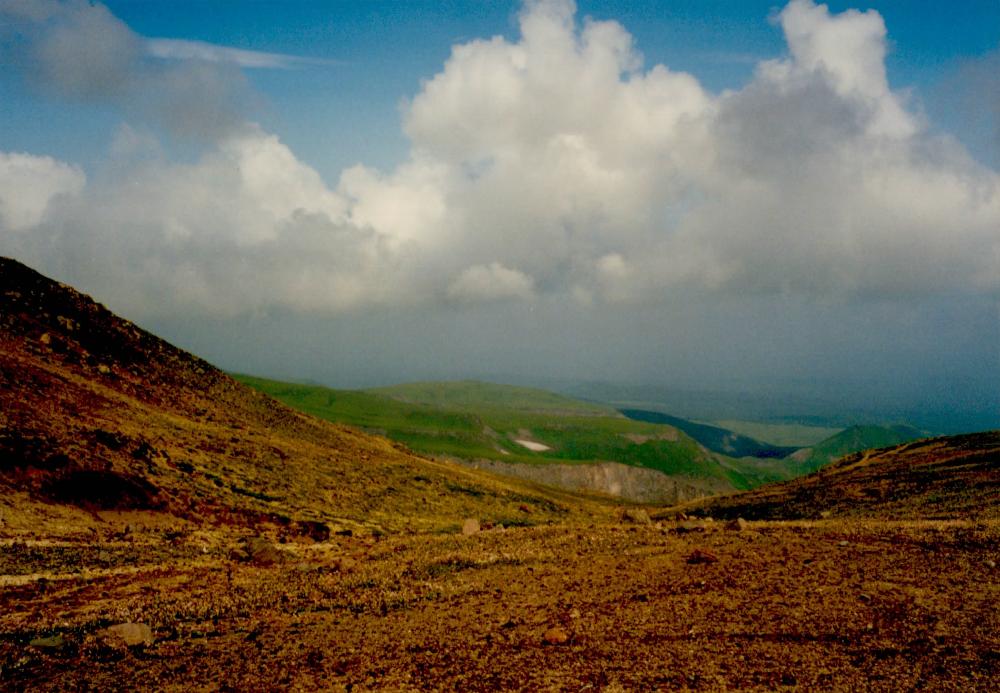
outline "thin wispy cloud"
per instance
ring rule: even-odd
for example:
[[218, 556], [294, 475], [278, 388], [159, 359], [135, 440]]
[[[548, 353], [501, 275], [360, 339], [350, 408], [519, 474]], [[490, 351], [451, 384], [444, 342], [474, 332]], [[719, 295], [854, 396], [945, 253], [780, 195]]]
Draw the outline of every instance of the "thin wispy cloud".
[[336, 65], [337, 61], [332, 60], [236, 48], [199, 41], [170, 38], [149, 38], [144, 41], [145, 52], [150, 56], [165, 60], [192, 60], [233, 65], [248, 69], [289, 69], [308, 66]]

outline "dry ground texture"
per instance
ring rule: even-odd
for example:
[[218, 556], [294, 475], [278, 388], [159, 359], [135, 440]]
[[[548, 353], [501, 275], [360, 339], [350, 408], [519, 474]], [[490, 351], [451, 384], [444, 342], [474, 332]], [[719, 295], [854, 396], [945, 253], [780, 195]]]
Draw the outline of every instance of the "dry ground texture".
[[[850, 521], [752, 522], [741, 530], [726, 529], [723, 522], [665, 522], [658, 524], [558, 525], [457, 534], [337, 537], [327, 542], [278, 544], [272, 566], [246, 562], [236, 535], [175, 527], [133, 514], [110, 517], [91, 539], [50, 543], [23, 538], [4, 546], [0, 600], [0, 686], [10, 689], [353, 690], [995, 690], [1000, 677], [1000, 619], [996, 564], [1000, 557], [1000, 527], [995, 523]], [[149, 625], [153, 642], [127, 647], [102, 632], [108, 625], [131, 622]]]

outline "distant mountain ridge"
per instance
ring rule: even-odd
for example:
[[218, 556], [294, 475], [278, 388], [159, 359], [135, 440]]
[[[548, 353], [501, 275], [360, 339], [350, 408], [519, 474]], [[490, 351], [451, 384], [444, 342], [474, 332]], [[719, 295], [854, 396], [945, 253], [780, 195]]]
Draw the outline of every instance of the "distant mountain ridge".
[[613, 407], [572, 398], [542, 389], [473, 380], [456, 381], [434, 381], [409, 383], [368, 389], [366, 392], [389, 397], [400, 401], [454, 409], [479, 410], [494, 408], [526, 412], [605, 416], [616, 416], [618, 412]]

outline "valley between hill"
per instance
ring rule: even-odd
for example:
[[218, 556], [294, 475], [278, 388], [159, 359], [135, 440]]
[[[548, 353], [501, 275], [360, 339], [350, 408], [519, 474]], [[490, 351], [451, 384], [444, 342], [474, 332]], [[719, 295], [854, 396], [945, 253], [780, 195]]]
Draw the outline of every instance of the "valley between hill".
[[672, 507], [640, 507], [510, 479], [415, 455], [397, 444], [294, 411], [107, 311], [94, 301], [11, 260], [0, 260], [0, 688], [7, 690], [734, 690], [994, 690], [1000, 671], [1000, 586], [1000, 445], [997, 433], [929, 440], [854, 455], [803, 479]]

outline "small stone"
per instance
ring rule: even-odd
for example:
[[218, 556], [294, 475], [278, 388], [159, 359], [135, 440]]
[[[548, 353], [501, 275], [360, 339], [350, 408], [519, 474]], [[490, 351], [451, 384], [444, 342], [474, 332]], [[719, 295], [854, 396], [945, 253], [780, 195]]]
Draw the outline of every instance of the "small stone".
[[106, 628], [97, 634], [110, 644], [123, 645], [127, 647], [133, 647], [145, 645], [151, 645], [155, 640], [149, 625], [142, 623], [122, 623]]
[[469, 518], [464, 520], [461, 532], [463, 536], [468, 536], [476, 534], [480, 532], [481, 528], [479, 520], [475, 518]]
[[545, 631], [543, 638], [543, 643], [550, 645], [562, 645], [570, 641], [570, 634], [563, 628], [558, 626], [554, 626]]
[[29, 646], [42, 649], [61, 649], [65, 644], [65, 640], [61, 633], [52, 636], [36, 638], [30, 641]]
[[245, 550], [251, 563], [260, 566], [269, 566], [281, 562], [283, 558], [282, 552], [278, 549], [269, 541], [262, 537], [252, 537], [246, 541]]
[[706, 564], [718, 562], [719, 558], [711, 552], [700, 549], [696, 549], [686, 559], [688, 564]]
[[641, 508], [625, 508], [622, 512], [621, 517], [622, 521], [633, 524], [647, 525], [651, 525], [652, 521], [647, 511]]
[[985, 563], [986, 566], [991, 569], [995, 569], [997, 564], [994, 560], [986, 560]]
[[828, 510], [824, 510], [819, 513], [821, 519], [827, 519], [832, 516], [832, 512]]
[[357, 568], [358, 562], [354, 559], [346, 556], [340, 558], [333, 562], [331, 567], [338, 572], [347, 573], [353, 573]]
[[573, 620], [577, 620], [581, 618], [581, 613], [579, 609], [575, 608], [569, 612], [569, 618]]
[[749, 526], [747, 522], [742, 518], [737, 518], [725, 524], [726, 530], [737, 531], [742, 531], [746, 530]]
[[840, 540], [842, 541], [838, 542], [838, 546], [845, 547], [849, 545], [849, 542], [846, 540]]
[[686, 520], [688, 521], [683, 521], [676, 527], [675, 531], [678, 533], [705, 532], [706, 530], [706, 525], [704, 522], [696, 520]]
[[41, 335], [39, 339], [40, 343], [44, 345], [49, 345], [51, 342], [51, 335], [46, 332]]
[[110, 373], [111, 369], [107, 365], [103, 364], [99, 364], [97, 367], [98, 372], [102, 375], [106, 375]]

